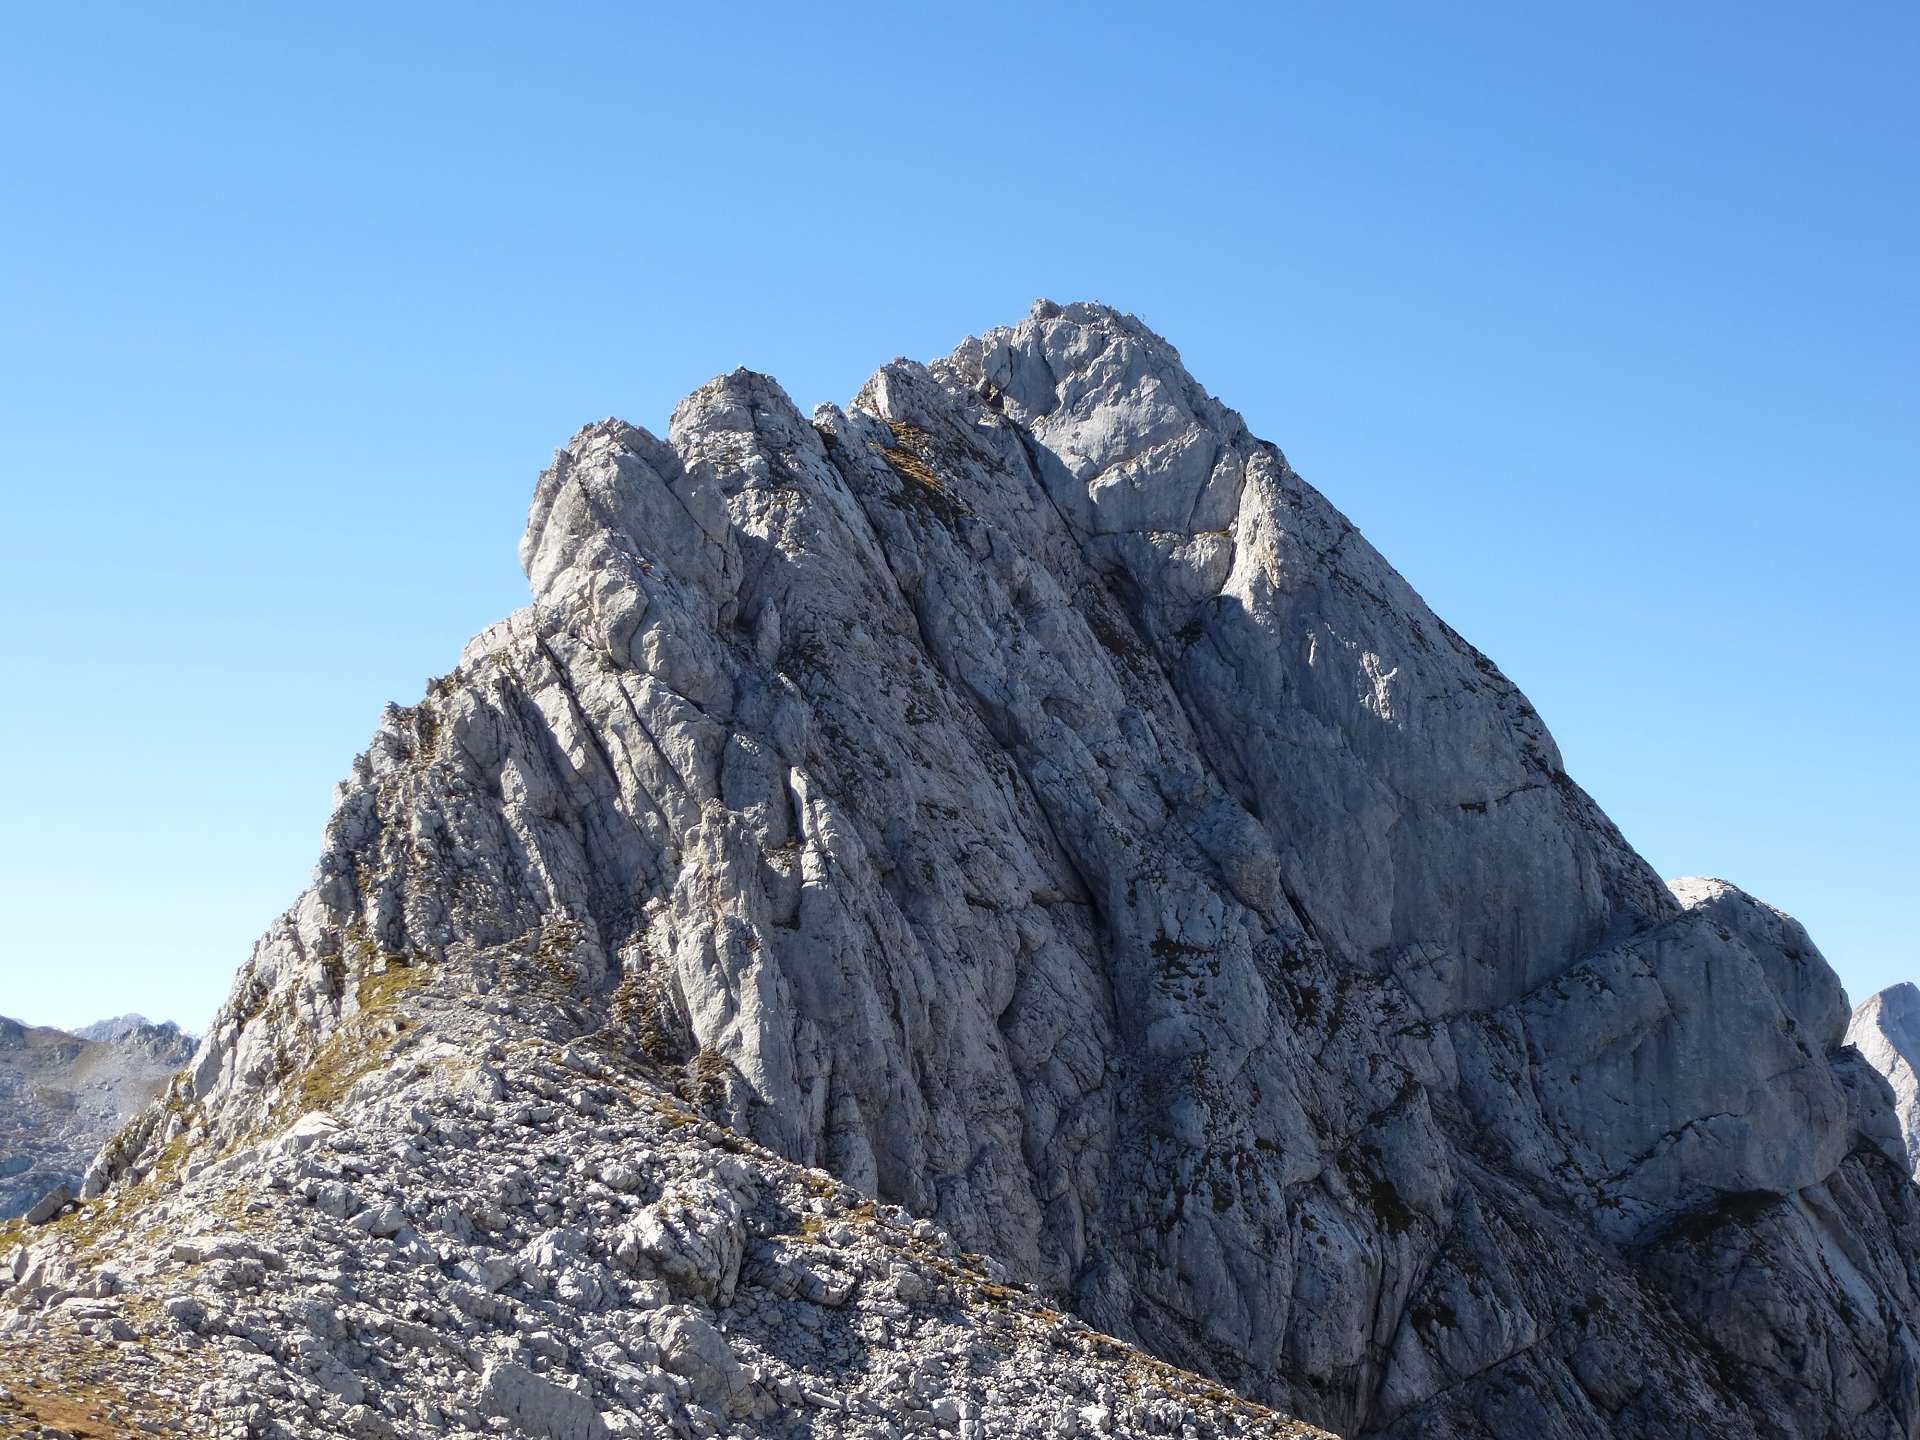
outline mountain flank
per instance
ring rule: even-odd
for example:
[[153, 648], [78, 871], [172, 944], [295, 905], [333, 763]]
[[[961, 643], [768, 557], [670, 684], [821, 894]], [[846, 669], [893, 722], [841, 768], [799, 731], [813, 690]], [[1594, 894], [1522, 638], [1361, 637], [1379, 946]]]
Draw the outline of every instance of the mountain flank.
[[480, 634], [414, 707], [392, 707], [341, 789], [312, 886], [261, 939], [187, 1070], [100, 1153], [71, 1205], [13, 1233], [0, 1351], [17, 1415], [60, 1401], [193, 1434], [407, 1436], [1305, 1434], [1404, 1440], [1869, 1439], [1920, 1434], [1920, 1208], [1888, 1085], [1846, 1042], [1846, 996], [1799, 924], [1721, 880], [1660, 881], [1575, 781], [1527, 699], [1141, 322], [1102, 306], [1045, 303], [930, 364], [889, 363], [848, 404], [802, 415], [771, 377], [736, 370], [683, 400], [663, 437], [612, 419], [583, 428], [539, 479], [520, 551], [533, 602]]
[[155, 1097], [192, 1054], [196, 1041], [171, 1023], [156, 1025], [132, 1015], [99, 1022], [71, 1034], [51, 1027], [34, 1027], [0, 1016], [0, 1220], [23, 1214], [47, 1193], [64, 1183], [77, 1190], [89, 1161], [121, 1124]]

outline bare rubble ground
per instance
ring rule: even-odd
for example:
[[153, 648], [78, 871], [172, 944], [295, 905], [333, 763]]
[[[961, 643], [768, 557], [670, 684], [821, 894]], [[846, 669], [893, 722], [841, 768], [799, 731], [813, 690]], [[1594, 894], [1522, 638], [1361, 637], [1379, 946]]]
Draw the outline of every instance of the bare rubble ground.
[[8, 1436], [387, 1437], [489, 1434], [580, 1440], [678, 1436], [1322, 1435], [1087, 1327], [925, 1221], [868, 1199], [823, 1171], [796, 1166], [696, 1114], [645, 1061], [555, 1038], [571, 1031], [560, 1002], [480, 997], [399, 967], [374, 979], [351, 1049], [335, 1049], [299, 1087], [306, 1098], [328, 1102], [223, 1153], [175, 1101], [165, 1150], [149, 1174], [38, 1227], [15, 1222], [0, 1232], [0, 1433]]

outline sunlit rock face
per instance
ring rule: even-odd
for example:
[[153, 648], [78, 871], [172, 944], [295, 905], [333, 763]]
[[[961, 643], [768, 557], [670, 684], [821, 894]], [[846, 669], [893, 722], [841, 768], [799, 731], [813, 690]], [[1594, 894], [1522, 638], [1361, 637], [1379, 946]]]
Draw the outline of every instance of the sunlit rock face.
[[1894, 1095], [1894, 1113], [1910, 1168], [1920, 1176], [1920, 1070], [1920, 989], [1905, 981], [1874, 994], [1853, 1011], [1845, 1038], [1888, 1083]]
[[[1446, 625], [1334, 507], [1188, 375], [1170, 344], [1104, 306], [1046, 304], [929, 365], [890, 363], [844, 408], [802, 415], [770, 377], [737, 370], [683, 400], [663, 438], [612, 419], [582, 429], [540, 479], [521, 551], [534, 603], [478, 636], [416, 708], [391, 711], [342, 790], [313, 888], [262, 941], [179, 1093], [197, 1145], [230, 1146], [288, 1124], [365, 1010], [364, 979], [404, 967], [440, 996], [541, 1011], [551, 1039], [592, 1040], [741, 1136], [933, 1222], [1095, 1326], [1346, 1436], [1896, 1437], [1920, 1433], [1916, 1202], [1884, 1082], [1845, 1044], [1847, 1001], [1801, 927], [1722, 881], [1661, 882], [1571, 778], [1540, 718], [1495, 665]], [[102, 1159], [96, 1185], [125, 1184], [158, 1145], [160, 1121]]]

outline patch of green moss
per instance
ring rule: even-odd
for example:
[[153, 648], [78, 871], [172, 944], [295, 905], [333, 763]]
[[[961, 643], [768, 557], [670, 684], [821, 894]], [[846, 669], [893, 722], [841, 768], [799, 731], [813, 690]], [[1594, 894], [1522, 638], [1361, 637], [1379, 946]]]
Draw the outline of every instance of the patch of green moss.
[[277, 1114], [294, 1117], [335, 1105], [360, 1080], [384, 1064], [393, 1041], [409, 1027], [404, 1017], [387, 1013], [402, 995], [425, 980], [426, 966], [393, 963], [390, 956], [385, 969], [361, 976], [356, 987], [357, 1016], [330, 1035], [300, 1070], [292, 1087], [273, 1107]]
[[903, 482], [902, 500], [927, 510], [951, 528], [963, 517], [972, 513], [952, 489], [939, 478], [929, 461], [932, 450], [932, 436], [905, 422], [887, 421], [896, 443], [892, 448], [877, 448], [880, 456]]
[[[341, 952], [328, 963], [329, 976], [336, 976], [336, 993], [344, 997], [348, 977], [354, 977], [355, 1012], [304, 1058], [283, 1047], [275, 1052], [275, 1079], [286, 1087], [271, 1107], [269, 1123], [328, 1108], [339, 1101], [357, 1081], [384, 1064], [393, 1041], [410, 1027], [404, 1016], [391, 1013], [400, 997], [426, 980], [428, 967], [398, 952], [382, 950], [357, 922], [343, 933]], [[284, 1028], [288, 1035], [298, 1034], [298, 1022], [289, 1014]]]
[[578, 984], [579, 976], [571, 961], [572, 953], [584, 937], [584, 928], [573, 919], [560, 919], [547, 926], [536, 940], [528, 958], [542, 970], [558, 986], [569, 992]]
[[406, 992], [421, 983], [425, 976], [425, 967], [406, 962], [395, 963], [397, 957], [387, 956], [384, 970], [362, 976], [356, 988], [356, 999], [362, 1016], [384, 1009]]

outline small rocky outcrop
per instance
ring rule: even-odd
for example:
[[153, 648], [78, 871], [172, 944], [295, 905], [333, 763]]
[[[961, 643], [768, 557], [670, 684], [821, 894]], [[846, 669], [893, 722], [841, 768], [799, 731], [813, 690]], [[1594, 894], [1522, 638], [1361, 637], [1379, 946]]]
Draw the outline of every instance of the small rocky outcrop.
[[1886, 1083], [1846, 1043], [1846, 997], [1800, 925], [1720, 880], [1661, 882], [1575, 782], [1527, 700], [1139, 321], [1099, 306], [1046, 304], [930, 365], [890, 363], [845, 408], [801, 415], [773, 379], [740, 370], [688, 396], [662, 438], [612, 419], [581, 430], [539, 480], [521, 549], [534, 603], [479, 635], [416, 707], [391, 710], [340, 791], [313, 886], [262, 939], [186, 1073], [100, 1153], [74, 1207], [16, 1252], [5, 1337], [17, 1364], [101, 1364], [131, 1343], [156, 1357], [142, 1393], [195, 1433], [425, 1435], [1285, 1433], [1301, 1421], [1380, 1440], [1588, 1440], [1592, 1437], [1874, 1440], [1920, 1433], [1920, 1207]]
[[85, 1167], [103, 1144], [129, 1116], [153, 1099], [190, 1056], [197, 1041], [172, 1024], [154, 1025], [137, 1016], [124, 1016], [69, 1033], [48, 1027], [33, 1027], [0, 1016], [0, 1220], [23, 1214], [62, 1183], [78, 1190]]

